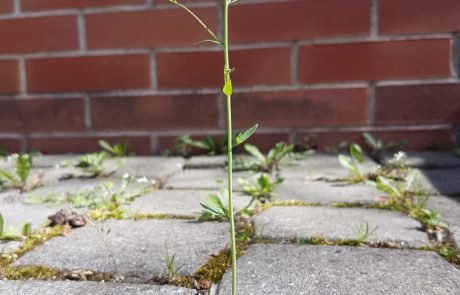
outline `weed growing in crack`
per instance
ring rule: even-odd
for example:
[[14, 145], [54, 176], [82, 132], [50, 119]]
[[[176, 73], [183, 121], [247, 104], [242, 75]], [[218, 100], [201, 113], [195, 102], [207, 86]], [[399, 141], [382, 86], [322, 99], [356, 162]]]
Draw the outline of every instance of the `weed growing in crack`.
[[169, 254], [169, 250], [166, 244], [165, 245], [165, 260], [167, 271], [168, 280], [173, 281], [175, 280], [178, 273], [184, 266], [183, 264], [178, 266], [176, 263], [176, 255], [175, 253], [171, 255]]
[[343, 141], [335, 145], [326, 146], [324, 150], [325, 150], [326, 153], [337, 155], [341, 154], [346, 153], [349, 148], [350, 145], [348, 141]]
[[126, 143], [116, 143], [112, 145], [106, 141], [102, 140], [99, 140], [98, 144], [103, 150], [107, 154], [112, 157], [120, 157], [131, 156], [135, 154], [131, 152], [130, 153], [129, 145]]
[[237, 251], [235, 231], [235, 222], [232, 191], [233, 191], [232, 176], [233, 154], [233, 149], [247, 140], [256, 130], [258, 126], [257, 124], [245, 131], [239, 134], [233, 141], [232, 128], [232, 116], [231, 97], [233, 93], [233, 87], [231, 77], [231, 73], [235, 70], [230, 67], [229, 54], [229, 8], [231, 4], [237, 2], [237, 0], [224, 0], [223, 38], [221, 41], [214, 32], [193, 12], [185, 6], [176, 0], [170, 0], [170, 2], [182, 8], [187, 12], [203, 27], [206, 32], [210, 35], [211, 39], [202, 41], [203, 42], [209, 42], [223, 47], [224, 59], [223, 78], [224, 81], [222, 91], [226, 98], [227, 130], [227, 138], [228, 146], [227, 150], [228, 172], [228, 212], [224, 212], [220, 201], [216, 201], [216, 198], [210, 199], [211, 203], [203, 203], [203, 208], [211, 214], [225, 215], [230, 223], [231, 252], [232, 280], [232, 295], [236, 295], [236, 261]]
[[363, 182], [366, 180], [366, 176], [363, 171], [362, 164], [364, 161], [364, 154], [362, 148], [357, 144], [352, 144], [350, 147], [350, 156], [341, 154], [338, 157], [340, 164], [345, 168], [351, 172], [351, 176], [348, 180], [354, 183]]
[[101, 224], [96, 222], [91, 225], [96, 229], [98, 236], [103, 243], [104, 247], [105, 252], [106, 251], [108, 257], [112, 264], [115, 274], [118, 274], [118, 269], [116, 261], [112, 250], [110, 246], [110, 237], [111, 229], [103, 226]]
[[249, 154], [255, 158], [254, 160], [243, 160], [241, 159], [237, 161], [235, 166], [235, 170], [252, 170], [262, 172], [271, 173], [278, 170], [280, 165], [282, 161], [293, 154], [294, 146], [283, 142], [279, 142], [265, 156], [255, 145], [248, 144], [244, 144], [244, 148]]
[[363, 132], [362, 136], [369, 150], [369, 155], [374, 161], [379, 162], [380, 162], [382, 154], [386, 151], [395, 148], [402, 146], [402, 142], [393, 141], [386, 143], [382, 140], [376, 138], [371, 134], [367, 132]]
[[4, 186], [18, 189], [22, 192], [27, 192], [32, 190], [40, 185], [44, 172], [42, 171], [37, 171], [32, 174], [32, 163], [33, 159], [31, 155], [25, 154], [13, 154], [7, 158], [7, 162], [8, 161], [14, 162], [15, 167], [13, 171], [6, 169], [0, 169], [0, 187]]
[[251, 196], [251, 200], [249, 204], [244, 208], [246, 209], [250, 207], [256, 200], [262, 203], [264, 203], [271, 200], [274, 192], [276, 188], [284, 179], [278, 178], [272, 182], [269, 175], [262, 173], [255, 184], [245, 179], [238, 179], [240, 186], [245, 194]]
[[32, 237], [33, 233], [32, 232], [32, 224], [30, 223], [26, 223], [22, 224], [20, 233], [19, 231], [18, 233], [17, 229], [10, 227], [6, 230], [5, 231], [4, 224], [4, 218], [2, 214], [0, 212], [0, 240], [7, 241], [17, 241], [24, 240], [30, 237]]
[[371, 229], [368, 222], [363, 222], [356, 228], [355, 228], [354, 232], [356, 240], [361, 244], [367, 240], [377, 229], [377, 226]]
[[223, 138], [222, 140], [218, 141], [211, 136], [207, 136], [205, 140], [194, 140], [188, 135], [182, 135], [177, 138], [175, 142], [175, 148], [177, 153], [181, 156], [185, 157], [189, 157], [193, 147], [205, 151], [207, 154], [212, 156], [222, 154], [227, 152], [227, 137]]

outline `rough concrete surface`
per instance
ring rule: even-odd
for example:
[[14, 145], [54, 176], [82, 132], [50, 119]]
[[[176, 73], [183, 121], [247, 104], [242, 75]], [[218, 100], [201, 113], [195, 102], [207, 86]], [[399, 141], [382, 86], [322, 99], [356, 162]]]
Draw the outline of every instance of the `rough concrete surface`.
[[347, 202], [364, 204], [373, 203], [386, 197], [382, 191], [368, 185], [362, 184], [353, 184], [338, 182], [310, 181], [306, 180], [294, 180], [286, 179], [276, 188], [274, 200], [298, 200], [311, 203], [330, 204], [340, 202]]
[[[127, 208], [134, 213], [158, 213], [178, 215], [184, 215], [199, 216], [203, 210], [200, 204], [207, 201], [209, 194], [219, 195], [219, 192], [215, 192], [207, 190], [158, 190], [138, 198]], [[248, 205], [251, 199], [251, 198], [238, 193], [234, 193], [234, 205], [236, 209], [241, 209]], [[226, 205], [226, 196], [220, 198]]]
[[83, 294], [94, 295], [193, 295], [197, 293], [193, 290], [171, 286], [159, 286], [135, 284], [121, 284], [98, 282], [76, 282], [70, 281], [60, 282], [38, 281], [0, 281], [0, 294], [5, 295], [28, 295], [32, 294], [49, 295], [63, 294], [68, 295], [79, 295]]
[[422, 229], [421, 224], [417, 221], [412, 219], [401, 213], [392, 211], [360, 208], [338, 208], [316, 207], [271, 207], [260, 214], [254, 219], [255, 229], [257, 235], [280, 239], [286, 239], [307, 238], [319, 236], [332, 240], [345, 239], [357, 239], [356, 232], [360, 227], [364, 229], [367, 222], [370, 229], [377, 228], [372, 235], [370, 235], [366, 241], [373, 242], [389, 242], [396, 243], [404, 247], [413, 247], [429, 245], [426, 233]]
[[[171, 256], [176, 254], [176, 266], [182, 266], [178, 273], [184, 275], [191, 275], [213, 254], [224, 248], [228, 245], [228, 224], [213, 222], [200, 223], [184, 220], [118, 220], [108, 221], [95, 225], [73, 230], [71, 236], [54, 238], [43, 245], [28, 253], [18, 260], [14, 265], [42, 265], [62, 270], [73, 270], [80, 269], [101, 272], [118, 273], [128, 277], [150, 278], [154, 275], [166, 274], [166, 259], [167, 253]], [[103, 238], [99, 229], [111, 229], [108, 237]], [[113, 253], [112, 259], [109, 252]]]
[[[291, 295], [295, 294], [328, 295], [428, 295], [432, 294], [441, 295], [457, 295], [460, 288], [460, 271], [432, 252], [422, 251], [394, 250], [369, 248], [323, 246], [273, 245], [252, 245], [244, 256], [238, 260], [238, 294], [253, 295]], [[228, 271], [224, 277], [218, 295], [226, 295], [231, 293], [231, 275]]]

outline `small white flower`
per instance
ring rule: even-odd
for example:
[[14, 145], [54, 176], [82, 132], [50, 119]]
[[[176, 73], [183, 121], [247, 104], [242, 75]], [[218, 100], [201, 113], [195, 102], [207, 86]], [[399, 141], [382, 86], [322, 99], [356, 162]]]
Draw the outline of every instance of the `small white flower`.
[[125, 172], [127, 173], [124, 173], [122, 177], [124, 178], [122, 179], [128, 179], [130, 177], [129, 173]]
[[138, 184], [139, 183], [147, 183], [148, 181], [147, 177], [143, 176], [145, 177], [139, 178], [136, 180]]

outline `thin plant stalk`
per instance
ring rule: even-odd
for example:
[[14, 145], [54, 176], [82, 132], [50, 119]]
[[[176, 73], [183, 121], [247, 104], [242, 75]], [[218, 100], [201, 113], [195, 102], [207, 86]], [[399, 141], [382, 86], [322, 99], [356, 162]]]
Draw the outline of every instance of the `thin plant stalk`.
[[[227, 150], [228, 160], [228, 197], [230, 224], [231, 247], [232, 269], [232, 295], [236, 294], [237, 277], [236, 270], [236, 251], [235, 230], [234, 209], [233, 205], [232, 186], [232, 123], [231, 100], [231, 94], [226, 93], [227, 117], [227, 142], [228, 146]], [[228, 23], [229, 16], [228, 13], [229, 4], [228, 0], [224, 0], [225, 3], [224, 8], [224, 38], [223, 42], [225, 63], [224, 68], [224, 76], [225, 86], [230, 80], [230, 72], [231, 74], [229, 58]]]

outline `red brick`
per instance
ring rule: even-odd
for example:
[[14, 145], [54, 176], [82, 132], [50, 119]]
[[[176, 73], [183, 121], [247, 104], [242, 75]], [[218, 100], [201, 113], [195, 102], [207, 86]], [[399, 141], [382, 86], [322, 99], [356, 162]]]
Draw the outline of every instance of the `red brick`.
[[64, 9], [78, 8], [101, 7], [110, 6], [125, 5], [144, 4], [145, 0], [88, 0], [68, 1], [70, 0], [21, 0], [21, 9], [24, 11], [39, 11], [43, 10]]
[[[205, 31], [191, 16], [181, 9], [165, 9], [163, 10], [132, 12], [124, 12], [97, 14], [91, 14], [86, 17], [86, 27], [88, 48], [136, 48], [191, 45], [203, 39], [209, 39], [209, 35]], [[216, 17], [217, 13], [215, 8], [200, 8], [193, 10], [206, 22], [210, 28], [216, 28]]]
[[418, 0], [415, 2], [412, 0], [385, 0], [379, 2], [379, 29], [382, 34], [400, 34], [423, 33], [447, 32], [460, 31], [460, 20], [459, 16], [460, 8], [460, 1], [456, 0]]
[[[380, 139], [387, 143], [392, 141], [401, 142], [399, 149], [406, 150], [427, 150], [436, 147], [442, 150], [447, 150], [452, 148], [451, 134], [449, 129], [429, 130], [409, 130], [402, 128], [400, 130], [392, 131], [373, 130], [368, 132], [372, 134], [375, 138]], [[357, 143], [364, 147], [366, 146], [362, 137], [362, 132], [352, 131], [328, 131], [322, 132], [314, 133], [313, 145], [320, 150], [325, 150], [331, 147], [336, 146], [342, 142], [346, 141], [349, 143]], [[302, 139], [310, 133], [299, 133], [299, 139]]]
[[17, 93], [19, 88], [19, 80], [18, 65], [17, 61], [3, 60], [5, 61], [0, 61], [0, 93]]
[[4, 40], [0, 44], [0, 53], [18, 53], [71, 50], [78, 48], [78, 44], [77, 21], [75, 16], [51, 16], [47, 17], [39, 17], [2, 20], [0, 20], [0, 40]]
[[385, 141], [385, 142], [394, 141], [402, 141], [403, 143], [401, 149], [406, 150], [430, 150], [434, 149], [447, 150], [451, 150], [453, 146], [451, 138], [451, 133], [449, 129], [429, 130], [406, 130], [402, 129], [397, 131], [382, 131], [372, 132], [376, 137]]
[[[223, 63], [223, 54], [220, 52], [194, 52], [172, 53], [159, 53], [157, 56], [158, 84], [160, 88], [219, 87], [223, 84], [223, 75], [222, 71]], [[241, 50], [233, 51], [230, 57], [231, 61], [231, 65], [235, 70], [232, 75], [233, 84], [236, 86], [259, 85], [264, 84], [268, 85], [289, 84], [290, 80], [290, 50], [287, 48], [274, 48], [270, 49], [261, 49]]]
[[302, 1], [291, 1], [276, 3], [257, 3], [245, 5], [239, 5], [231, 8], [231, 15], [230, 34], [232, 42], [244, 42], [249, 43], [259, 41], [271, 41], [275, 42], [282, 41], [345, 36], [369, 35], [370, 26], [370, 0], [348, 0], [345, 5], [343, 0], [304, 0]]
[[378, 87], [376, 91], [377, 98], [376, 103], [376, 122], [380, 125], [390, 125], [427, 124], [460, 123], [460, 84], [446, 84], [444, 85], [426, 85], [404, 86]]
[[0, 100], [0, 132], [23, 132], [46, 131], [79, 131], [84, 129], [84, 105], [82, 99], [26, 99], [16, 100]]
[[22, 144], [21, 143], [21, 139], [17, 138], [0, 138], [0, 149], [9, 153], [20, 152]]
[[200, 128], [212, 128], [218, 126], [218, 103], [216, 95], [183, 95], [179, 96], [117, 97], [100, 97], [92, 98], [91, 104], [93, 129], [101, 130], [151, 130], [168, 129], [173, 130], [179, 128], [193, 129]]
[[274, 127], [294, 127], [327, 126], [362, 125], [367, 124], [367, 102], [368, 98], [366, 89], [343, 89], [339, 90], [315, 90], [299, 91], [271, 92], [245, 93], [234, 96], [233, 104], [234, 108], [233, 112], [235, 119], [235, 127], [240, 128], [251, 126], [252, 124], [259, 123], [259, 128]]
[[300, 49], [299, 58], [299, 81], [310, 83], [319, 82], [398, 79], [450, 77], [450, 63], [451, 39], [435, 39], [433, 40], [420, 40], [342, 44], [305, 46]]
[[12, 13], [14, 10], [14, 4], [13, 0], [4, 0], [0, 1], [0, 14], [5, 14]]
[[124, 89], [145, 89], [150, 87], [150, 73], [149, 56], [145, 54], [140, 55], [91, 56], [64, 58], [49, 58], [28, 60], [26, 64], [27, 68], [27, 78], [29, 91], [35, 93], [99, 91], [117, 90]]
[[[182, 0], [178, 2], [185, 4], [192, 3], [198, 3], [196, 2], [202, 3], [207, 2], [212, 3], [216, 3], [216, 1], [219, 1], [220, 3], [220, 0]], [[168, 0], [155, 0], [154, 3], [154, 4], [158, 5], [162, 5], [167, 4], [171, 6], [174, 6], [178, 7], [174, 4], [173, 4]]]
[[35, 138], [33, 137], [28, 139], [28, 149], [31, 151], [39, 151], [46, 154], [80, 153], [87, 153], [102, 150], [97, 142], [101, 139], [105, 140], [112, 144], [119, 143], [126, 143], [129, 145], [129, 149], [137, 155], [147, 155], [151, 154], [150, 149], [150, 137], [134, 137], [128, 136], [124, 137], [120, 136], [114, 137], [83, 137], [73, 136], [71, 137], [45, 137]]

